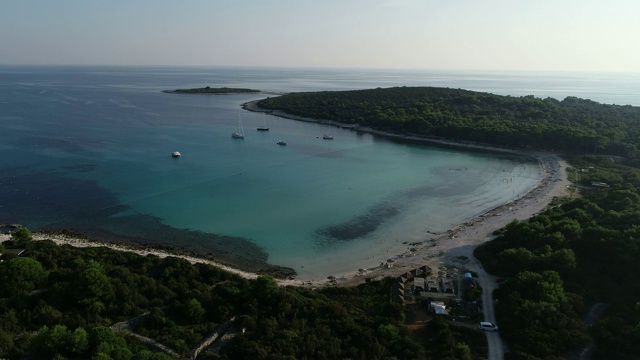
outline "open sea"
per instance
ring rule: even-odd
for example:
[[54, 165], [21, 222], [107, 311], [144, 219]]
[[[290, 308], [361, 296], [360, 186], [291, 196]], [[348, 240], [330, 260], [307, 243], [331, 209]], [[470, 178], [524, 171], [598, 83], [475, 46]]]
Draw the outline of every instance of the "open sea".
[[[532, 190], [543, 174], [538, 164], [529, 159], [497, 154], [468, 152], [393, 141], [344, 129], [333, 128], [334, 141], [321, 139], [328, 129], [322, 125], [266, 116], [271, 131], [257, 132], [264, 115], [241, 110], [241, 103], [271, 95], [182, 95], [161, 93], [168, 89], [204, 87], [243, 87], [272, 92], [344, 90], [399, 86], [431, 86], [459, 88], [505, 95], [561, 98], [575, 96], [609, 104], [640, 105], [640, 74], [430, 71], [192, 67], [85, 67], [0, 66], [0, 223], [19, 223], [31, 228], [72, 228], [107, 240], [157, 243], [215, 255], [219, 261], [255, 271], [273, 265], [293, 268], [301, 279], [322, 278], [332, 274], [348, 273], [366, 265], [374, 265], [406, 249], [406, 242], [422, 241]], [[241, 117], [246, 139], [231, 139], [231, 133], [237, 129]], [[183, 156], [176, 159], [169, 154], [179, 150]], [[287, 141], [287, 146], [276, 146], [277, 140]]]

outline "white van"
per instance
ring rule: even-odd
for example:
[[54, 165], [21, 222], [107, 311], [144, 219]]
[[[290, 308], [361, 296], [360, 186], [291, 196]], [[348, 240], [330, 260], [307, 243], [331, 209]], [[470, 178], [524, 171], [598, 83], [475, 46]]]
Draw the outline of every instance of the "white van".
[[479, 329], [485, 331], [498, 331], [498, 326], [490, 322], [480, 322], [479, 325]]

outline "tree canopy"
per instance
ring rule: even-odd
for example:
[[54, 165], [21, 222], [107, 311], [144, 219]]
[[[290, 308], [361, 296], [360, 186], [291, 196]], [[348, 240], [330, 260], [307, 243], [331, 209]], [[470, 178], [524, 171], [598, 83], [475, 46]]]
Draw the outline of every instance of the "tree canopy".
[[637, 158], [640, 139], [640, 107], [608, 105], [574, 97], [568, 97], [561, 101], [551, 98], [542, 99], [531, 96], [515, 97], [457, 89], [429, 87], [395, 87], [348, 91], [301, 92], [260, 100], [258, 105], [263, 108], [316, 119], [323, 119], [385, 131], [484, 143], [507, 147], [542, 149], [580, 153], [605, 153]]
[[[581, 173], [579, 197], [560, 203], [528, 221], [514, 221], [507, 226], [498, 238], [479, 247], [475, 255], [482, 260], [485, 269], [507, 279], [494, 294], [497, 299], [496, 312], [503, 339], [507, 342], [511, 358], [546, 358], [552, 356], [564, 356], [579, 349], [591, 340], [596, 342], [595, 358], [636, 359], [640, 351], [640, 309], [639, 302], [640, 286], [636, 278], [640, 270], [637, 260], [640, 256], [640, 170], [611, 162], [607, 156], [580, 156], [570, 159], [576, 167], [569, 174]], [[608, 312], [601, 318], [592, 320], [593, 326], [589, 328], [583, 318], [590, 312], [591, 304], [607, 304]], [[607, 181], [609, 188], [593, 188], [587, 185], [593, 182]]]
[[[23, 256], [0, 263], [1, 286], [0, 303], [0, 357], [24, 358], [164, 359], [169, 356], [128, 335], [127, 330], [160, 343], [184, 358], [204, 338], [221, 328], [232, 327], [238, 334], [218, 351], [206, 350], [197, 357], [202, 359], [247, 358], [407, 358], [439, 358], [459, 353], [464, 358], [478, 354], [476, 349], [469, 347], [458, 332], [448, 332], [446, 323], [438, 328], [457, 349], [430, 349], [426, 339], [415, 339], [405, 326], [402, 306], [389, 302], [390, 278], [352, 288], [330, 288], [320, 291], [294, 287], [282, 287], [270, 276], [263, 275], [254, 280], [246, 280], [209, 265], [194, 264], [177, 257], [161, 258], [101, 248], [78, 248], [59, 246], [48, 240], [28, 242]], [[116, 325], [131, 320], [130, 325]]]

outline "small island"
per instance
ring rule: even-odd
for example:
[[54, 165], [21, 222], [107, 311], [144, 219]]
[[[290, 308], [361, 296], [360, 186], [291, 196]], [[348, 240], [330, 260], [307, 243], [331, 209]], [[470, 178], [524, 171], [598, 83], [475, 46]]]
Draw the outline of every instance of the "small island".
[[218, 88], [207, 86], [203, 88], [182, 89], [170, 90], [163, 90], [162, 92], [168, 93], [187, 94], [228, 94], [251, 93], [259, 93], [262, 91], [252, 89], [240, 88], [218, 87]]

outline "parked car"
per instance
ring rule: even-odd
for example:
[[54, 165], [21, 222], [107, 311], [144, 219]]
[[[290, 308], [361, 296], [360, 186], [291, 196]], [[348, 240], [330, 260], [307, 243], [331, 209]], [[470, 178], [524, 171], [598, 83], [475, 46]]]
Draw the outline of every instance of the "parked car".
[[480, 322], [479, 325], [479, 329], [485, 331], [498, 331], [498, 326], [490, 322]]

